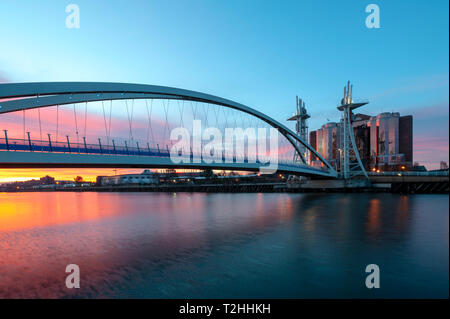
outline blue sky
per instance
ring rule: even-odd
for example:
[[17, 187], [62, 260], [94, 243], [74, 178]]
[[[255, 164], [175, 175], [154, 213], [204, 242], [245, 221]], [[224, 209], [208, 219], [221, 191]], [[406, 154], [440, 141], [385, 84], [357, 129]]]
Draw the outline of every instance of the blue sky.
[[[370, 104], [360, 111], [375, 114], [384, 111], [397, 111], [414, 116], [415, 159], [429, 166], [437, 166], [440, 160], [448, 161], [449, 35], [448, 1], [397, 0], [393, 1], [277, 1], [231, 0], [97, 1], [33, 1], [1, 0], [0, 5], [0, 81], [11, 82], [50, 81], [102, 81], [144, 83], [178, 87], [206, 92], [237, 101], [264, 112], [280, 121], [284, 121], [294, 110], [296, 94], [303, 98], [311, 115], [310, 128], [315, 130], [329, 119], [335, 121], [340, 118], [335, 106], [340, 99], [345, 82], [350, 79], [354, 85], [354, 98], [370, 99]], [[370, 2], [380, 6], [381, 29], [368, 29], [365, 25], [366, 15], [365, 8]], [[65, 6], [71, 3], [77, 4], [80, 9], [80, 29], [67, 29]]]

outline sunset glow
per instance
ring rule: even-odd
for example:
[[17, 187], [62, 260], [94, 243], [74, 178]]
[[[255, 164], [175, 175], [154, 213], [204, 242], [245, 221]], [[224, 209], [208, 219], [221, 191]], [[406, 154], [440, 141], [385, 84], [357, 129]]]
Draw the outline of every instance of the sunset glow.
[[0, 183], [19, 181], [24, 181], [34, 179], [38, 179], [44, 176], [48, 175], [53, 177], [57, 180], [66, 180], [73, 181], [76, 176], [82, 176], [85, 181], [95, 181], [97, 176], [101, 175], [127, 174], [130, 173], [142, 172], [142, 169], [119, 169], [115, 170], [111, 169], [0, 169]]
[[[434, 301], [445, 301], [449, 296], [449, 0], [403, 0], [353, 1], [131, 0], [22, 1], [1, 0], [0, 9], [0, 300], [13, 299], [11, 314], [20, 313], [17, 299], [40, 299], [45, 308], [41, 312], [33, 305], [34, 314], [52, 311], [44, 299], [74, 299], [76, 311], [83, 311], [75, 300], [144, 300], [144, 316], [167, 318], [294, 318], [308, 313], [302, 305], [307, 303], [315, 314], [342, 305], [352, 307], [362, 301], [371, 313], [381, 303], [399, 300], [399, 311], [427, 304], [436, 312]], [[102, 310], [117, 309], [101, 302]]]

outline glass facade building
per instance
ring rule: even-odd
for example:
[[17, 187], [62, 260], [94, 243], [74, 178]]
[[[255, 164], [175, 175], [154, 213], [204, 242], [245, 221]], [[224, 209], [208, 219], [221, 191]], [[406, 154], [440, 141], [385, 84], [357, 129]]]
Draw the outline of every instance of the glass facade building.
[[[363, 164], [367, 170], [390, 170], [405, 169], [412, 166], [413, 160], [412, 115], [402, 116], [397, 112], [390, 113], [386, 112], [375, 116], [371, 116], [363, 114], [352, 114], [352, 124], [354, 131], [356, 145]], [[342, 123], [335, 123], [331, 122], [324, 125], [318, 130], [310, 132], [310, 144], [329, 162], [339, 170], [340, 164], [340, 151], [343, 147], [342, 142]], [[318, 165], [317, 158], [311, 154], [310, 160], [312, 165]]]

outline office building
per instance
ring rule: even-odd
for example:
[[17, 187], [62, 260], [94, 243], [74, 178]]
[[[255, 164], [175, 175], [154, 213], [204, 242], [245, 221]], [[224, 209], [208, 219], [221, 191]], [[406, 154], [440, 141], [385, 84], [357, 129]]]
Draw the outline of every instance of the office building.
[[[402, 116], [397, 112], [390, 113], [386, 112], [375, 116], [371, 116], [364, 114], [352, 114], [352, 126], [354, 130], [355, 142], [358, 149], [361, 160], [366, 170], [394, 170], [411, 168], [413, 165], [413, 139], [412, 135], [413, 125], [413, 120], [412, 115]], [[342, 142], [342, 123], [328, 123], [323, 125], [319, 130], [309, 132], [310, 143], [324, 159], [331, 163], [336, 169], [340, 169]], [[312, 165], [319, 165], [317, 158], [311, 153], [310, 160]]]

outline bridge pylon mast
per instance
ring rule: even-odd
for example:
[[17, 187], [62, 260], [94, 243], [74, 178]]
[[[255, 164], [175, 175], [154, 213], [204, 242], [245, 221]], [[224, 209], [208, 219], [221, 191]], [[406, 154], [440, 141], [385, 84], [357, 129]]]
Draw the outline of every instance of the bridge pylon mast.
[[[305, 102], [300, 99], [296, 95], [296, 113], [291, 117], [286, 120], [291, 121], [296, 121], [296, 131], [297, 135], [305, 141], [308, 142], [308, 128], [307, 119], [311, 117], [307, 112]], [[302, 153], [295, 152], [294, 157], [294, 162], [299, 162], [303, 161], [306, 165], [308, 157], [308, 151], [306, 147], [301, 143], [297, 143]]]
[[345, 180], [362, 174], [367, 180], [369, 178], [360, 158], [359, 152], [355, 140], [352, 123], [352, 111], [357, 108], [367, 104], [367, 102], [354, 103], [352, 97], [352, 89], [353, 85], [351, 85], [349, 80], [346, 87], [344, 87], [344, 96], [341, 101], [341, 105], [337, 107], [342, 113], [342, 135], [341, 162], [341, 166], [340, 171], [341, 175]]

